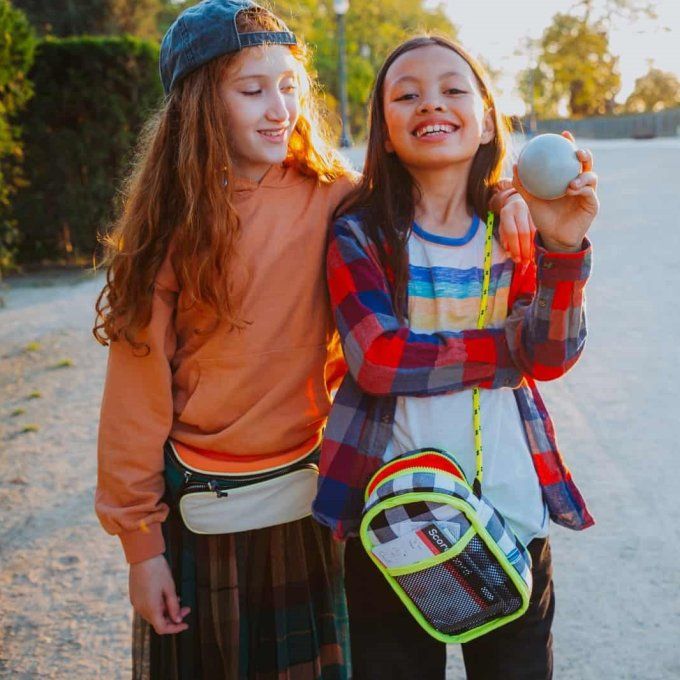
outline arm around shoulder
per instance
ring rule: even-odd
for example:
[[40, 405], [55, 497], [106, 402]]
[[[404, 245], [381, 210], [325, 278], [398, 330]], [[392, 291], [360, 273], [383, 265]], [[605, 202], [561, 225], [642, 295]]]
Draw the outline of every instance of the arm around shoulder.
[[434, 333], [414, 333], [395, 313], [387, 279], [379, 260], [377, 249], [364, 232], [360, 220], [352, 216], [344, 216], [333, 225], [327, 258], [327, 273], [332, 307], [350, 372], [363, 391], [375, 395], [431, 395], [461, 390], [478, 385], [485, 387], [514, 386], [519, 384], [521, 377], [513, 362], [503, 329], [474, 330]]

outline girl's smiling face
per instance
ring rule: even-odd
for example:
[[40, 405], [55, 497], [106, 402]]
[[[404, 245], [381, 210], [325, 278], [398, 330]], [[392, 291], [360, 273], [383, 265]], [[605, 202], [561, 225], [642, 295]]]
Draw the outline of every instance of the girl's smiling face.
[[230, 141], [235, 175], [257, 181], [263, 176], [271, 165], [281, 163], [287, 156], [289, 140], [298, 119], [299, 101], [298, 62], [287, 47], [274, 45], [244, 49], [234, 67], [230, 69], [220, 86], [220, 94], [226, 108], [232, 137]]
[[471, 163], [480, 145], [490, 142], [494, 136], [493, 116], [487, 110], [475, 76], [469, 64], [455, 51], [439, 45], [429, 45], [406, 52], [397, 58], [386, 73], [383, 90], [384, 116], [387, 136], [386, 151], [395, 153], [406, 168], [433, 170], [460, 163]]

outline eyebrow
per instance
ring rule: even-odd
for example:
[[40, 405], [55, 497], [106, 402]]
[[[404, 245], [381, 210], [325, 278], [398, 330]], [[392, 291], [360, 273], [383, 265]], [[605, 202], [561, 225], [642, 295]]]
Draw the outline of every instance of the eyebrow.
[[[397, 79], [392, 85], [393, 87], [405, 81], [416, 81], [420, 80], [414, 76], [408, 75], [404, 75]], [[453, 76], [459, 76], [464, 78], [467, 76], [461, 72], [455, 71], [449, 71], [442, 74], [439, 77], [440, 80]]]
[[[256, 73], [252, 74], [248, 74], [240, 76], [234, 79], [235, 82], [248, 79], [266, 79], [270, 77], [270, 74], [265, 74]], [[295, 76], [295, 72], [292, 70], [287, 70], [277, 75], [284, 76]]]

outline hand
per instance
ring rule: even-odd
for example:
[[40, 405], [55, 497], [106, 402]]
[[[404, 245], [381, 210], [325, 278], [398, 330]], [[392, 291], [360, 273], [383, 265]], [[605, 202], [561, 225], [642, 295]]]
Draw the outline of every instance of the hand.
[[[599, 210], [599, 203], [596, 192], [598, 177], [592, 170], [593, 166], [592, 154], [587, 150], [579, 149], [576, 154], [582, 164], [582, 173], [570, 183], [565, 196], [552, 200], [538, 199], [527, 192], [519, 179], [516, 163], [513, 168], [513, 185], [525, 200], [528, 206], [533, 220], [545, 246], [549, 250], [559, 252], [574, 252], [580, 250], [584, 238]], [[568, 132], [563, 132], [562, 135], [574, 142], [573, 136]]]
[[154, 629], [158, 635], [179, 633], [188, 629], [188, 625], [182, 621], [190, 611], [189, 607], [181, 608], [170, 569], [164, 555], [159, 555], [142, 562], [130, 565], [129, 578], [129, 593], [132, 606]]
[[492, 211], [499, 213], [500, 220], [499, 227], [499, 239], [502, 246], [515, 263], [527, 265], [533, 258], [535, 227], [527, 204], [520, 194], [513, 188], [511, 180], [500, 180], [495, 187], [496, 193], [492, 196], [489, 206]]

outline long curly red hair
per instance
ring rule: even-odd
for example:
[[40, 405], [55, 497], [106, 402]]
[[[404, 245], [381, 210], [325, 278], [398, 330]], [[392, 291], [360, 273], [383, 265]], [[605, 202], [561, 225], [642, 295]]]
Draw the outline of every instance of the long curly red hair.
[[[228, 145], [229, 125], [219, 93], [219, 85], [228, 69], [233, 68], [241, 53], [232, 53], [209, 62], [180, 81], [142, 131], [132, 171], [120, 194], [118, 217], [109, 233], [102, 239], [105, 247], [106, 283], [96, 302], [96, 319], [92, 334], [102, 345], [123, 337], [135, 347], [145, 346], [136, 340], [140, 331], [150, 323], [154, 280], [172, 242], [172, 262], [185, 300], [213, 312], [215, 323], [226, 322], [238, 327], [243, 325], [238, 295], [230, 272], [240, 228], [238, 217], [232, 202], [232, 166]], [[348, 173], [347, 165], [331, 144], [329, 131], [321, 118], [317, 86], [308, 73], [309, 54], [305, 44], [289, 47], [300, 67], [300, 115], [290, 141], [286, 163], [326, 184]], [[283, 23], [270, 12], [259, 7], [238, 14], [238, 29], [243, 32], [285, 29]]]

